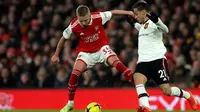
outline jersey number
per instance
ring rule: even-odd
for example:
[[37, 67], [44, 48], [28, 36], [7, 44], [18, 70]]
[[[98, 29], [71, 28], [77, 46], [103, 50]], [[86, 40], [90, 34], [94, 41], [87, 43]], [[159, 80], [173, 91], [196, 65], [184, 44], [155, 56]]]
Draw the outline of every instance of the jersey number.
[[168, 76], [166, 74], [165, 70], [159, 70], [158, 73], [160, 74], [160, 78], [164, 80], [162, 81], [164, 81], [168, 80]]
[[106, 46], [103, 50], [105, 56], [107, 53], [111, 54], [112, 52], [112, 50], [107, 47]]

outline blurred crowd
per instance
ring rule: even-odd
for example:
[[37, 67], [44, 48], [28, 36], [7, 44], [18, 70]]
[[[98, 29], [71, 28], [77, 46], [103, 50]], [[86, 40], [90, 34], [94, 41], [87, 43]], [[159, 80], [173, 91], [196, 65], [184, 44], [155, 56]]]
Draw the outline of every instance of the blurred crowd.
[[[65, 88], [68, 86], [68, 82], [77, 53], [75, 51], [77, 44], [77, 39], [73, 34], [71, 39], [67, 41], [63, 50], [60, 56], [61, 60], [59, 64], [53, 65], [50, 59], [56, 48], [58, 41], [62, 35], [63, 30], [68, 26], [71, 21], [75, 16], [75, 10], [79, 4], [86, 4], [90, 7], [91, 11], [106, 11], [116, 9], [131, 10], [132, 5], [138, 0], [0, 0], [0, 82], [0, 88]], [[200, 0], [147, 0], [151, 7], [151, 10], [160, 16], [161, 20], [168, 26], [170, 32], [164, 36], [164, 42], [167, 49], [166, 58], [167, 56], [169, 67], [171, 80], [172, 84], [184, 88], [200, 88]], [[112, 18], [105, 26], [110, 45], [125, 65], [134, 71], [137, 61], [137, 37], [138, 31], [130, 26], [126, 21], [126, 17], [122, 16], [113, 16]], [[99, 63], [98, 65], [82, 74], [79, 80], [79, 86], [84, 88], [109, 87], [132, 87], [117, 70], [113, 68], [109, 68]], [[152, 81], [148, 81], [148, 87], [155, 87], [155, 83]]]

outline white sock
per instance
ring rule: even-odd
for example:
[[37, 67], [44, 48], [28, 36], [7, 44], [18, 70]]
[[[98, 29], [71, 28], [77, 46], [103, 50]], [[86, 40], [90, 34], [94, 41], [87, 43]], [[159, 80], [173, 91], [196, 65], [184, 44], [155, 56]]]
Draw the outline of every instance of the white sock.
[[[139, 100], [140, 106], [145, 106], [149, 108], [150, 108], [149, 101], [148, 100], [148, 96], [143, 96], [145, 97], [140, 97]], [[136, 84], [136, 89], [138, 96], [141, 94], [146, 93], [147, 94], [146, 90], [145, 89], [144, 84], [138, 84], [137, 86]]]
[[69, 100], [67, 104], [68, 105], [72, 107], [74, 106], [74, 101], [73, 100]]
[[188, 99], [190, 97], [190, 93], [188, 92], [181, 89], [177, 87], [171, 87], [171, 96], [175, 96], [180, 97], [181, 91], [182, 90], [183, 94], [183, 96], [182, 97], [186, 99]]

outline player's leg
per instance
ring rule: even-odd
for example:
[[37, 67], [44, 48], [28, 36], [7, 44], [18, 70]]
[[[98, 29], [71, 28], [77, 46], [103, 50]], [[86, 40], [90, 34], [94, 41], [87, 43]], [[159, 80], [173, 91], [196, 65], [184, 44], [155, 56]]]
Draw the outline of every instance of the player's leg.
[[194, 110], [196, 110], [198, 105], [197, 101], [196, 101], [191, 93], [177, 87], [171, 87], [169, 84], [169, 73], [167, 64], [167, 60], [165, 59], [160, 59], [155, 61], [154, 60], [153, 65], [156, 65], [152, 67], [153, 72], [154, 70], [154, 75], [153, 73], [152, 77], [156, 83], [160, 88], [164, 94], [170, 96], [174, 96], [184, 98], [188, 100], [191, 106]]
[[188, 101], [194, 111], [195, 110], [198, 108], [198, 102], [197, 101], [190, 92], [184, 90], [177, 87], [172, 87], [168, 84], [170, 83], [165, 83], [167, 84], [160, 84], [159, 86], [165, 95], [172, 96], [181, 97], [179, 98], [184, 98]]
[[150, 80], [149, 74], [150, 70], [149, 69], [149, 64], [145, 62], [140, 62], [142, 63], [138, 63], [135, 70], [135, 74], [133, 76], [137, 93], [138, 95], [139, 103], [140, 107], [138, 108], [138, 112], [151, 112], [149, 103], [148, 98], [149, 96], [145, 88], [145, 85], [148, 80], [149, 78]]
[[110, 65], [114, 67], [120, 72], [124, 75], [125, 79], [132, 83], [133, 85], [133, 78], [132, 80], [133, 73], [130, 69], [125, 66], [118, 58], [114, 51], [112, 51], [112, 49], [107, 45], [105, 46], [103, 46], [100, 51], [100, 56], [101, 54], [100, 58], [100, 62], [104, 62], [106, 65]]
[[[168, 84], [170, 83], [160, 83], [159, 86], [163, 92], [165, 94], [169, 96], [174, 96], [187, 99], [187, 100], [191, 106], [193, 110], [196, 110], [198, 108], [198, 104], [196, 100], [190, 92], [184, 90], [177, 87], [172, 87]], [[166, 79], [169, 79], [169, 75], [168, 75], [169, 73], [167, 61], [166, 59], [161, 60], [163, 61], [163, 64], [162, 64], [164, 72], [162, 73], [160, 71], [161, 75], [160, 74], [160, 78], [163, 77], [167, 76]], [[162, 74], [163, 74], [163, 76], [161, 76]]]
[[[136, 73], [133, 75], [135, 84], [136, 85], [136, 89], [138, 96], [140, 107], [138, 108], [138, 112], [151, 112], [149, 103], [148, 98], [149, 97], [148, 93], [147, 93], [144, 85], [147, 81], [148, 80], [146, 76], [143, 74], [139, 72], [137, 72], [138, 71], [140, 70], [138, 69], [137, 70], [136, 68]], [[138, 68], [139, 68], [140, 67], [135, 67]]]
[[76, 60], [75, 64], [70, 77], [68, 84], [68, 88], [69, 100], [72, 101], [74, 100], [75, 93], [78, 86], [78, 81], [79, 77], [81, 74], [82, 73], [86, 70], [87, 66], [88, 65], [84, 64], [86, 63], [80, 60]]
[[68, 101], [67, 105], [63, 108], [62, 108], [60, 112], [69, 112], [73, 109], [74, 105], [74, 99], [75, 95], [78, 85], [78, 81], [79, 77], [81, 74], [82, 73], [87, 69], [87, 56], [86, 56], [83, 54], [79, 53], [79, 55], [80, 55], [83, 57], [78, 56], [78, 57], [75, 62], [70, 78], [68, 84]]
[[119, 71], [122, 73], [126, 80], [127, 80], [133, 84], [134, 84], [133, 81], [133, 71], [132, 71], [121, 62], [116, 55], [112, 55], [114, 56], [108, 57], [107, 62], [108, 64], [113, 66], [114, 67]]

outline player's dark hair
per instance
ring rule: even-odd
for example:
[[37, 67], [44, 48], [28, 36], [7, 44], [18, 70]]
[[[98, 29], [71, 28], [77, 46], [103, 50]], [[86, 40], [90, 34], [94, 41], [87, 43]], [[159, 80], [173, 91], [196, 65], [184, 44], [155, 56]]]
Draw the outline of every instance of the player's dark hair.
[[141, 0], [137, 2], [133, 5], [133, 9], [136, 9], [140, 11], [143, 10], [149, 11], [150, 10], [149, 6], [146, 1]]
[[76, 9], [76, 14], [79, 16], [84, 16], [88, 14], [89, 12], [90, 14], [90, 12], [89, 8], [85, 5], [81, 5], [77, 7], [79, 8]]

